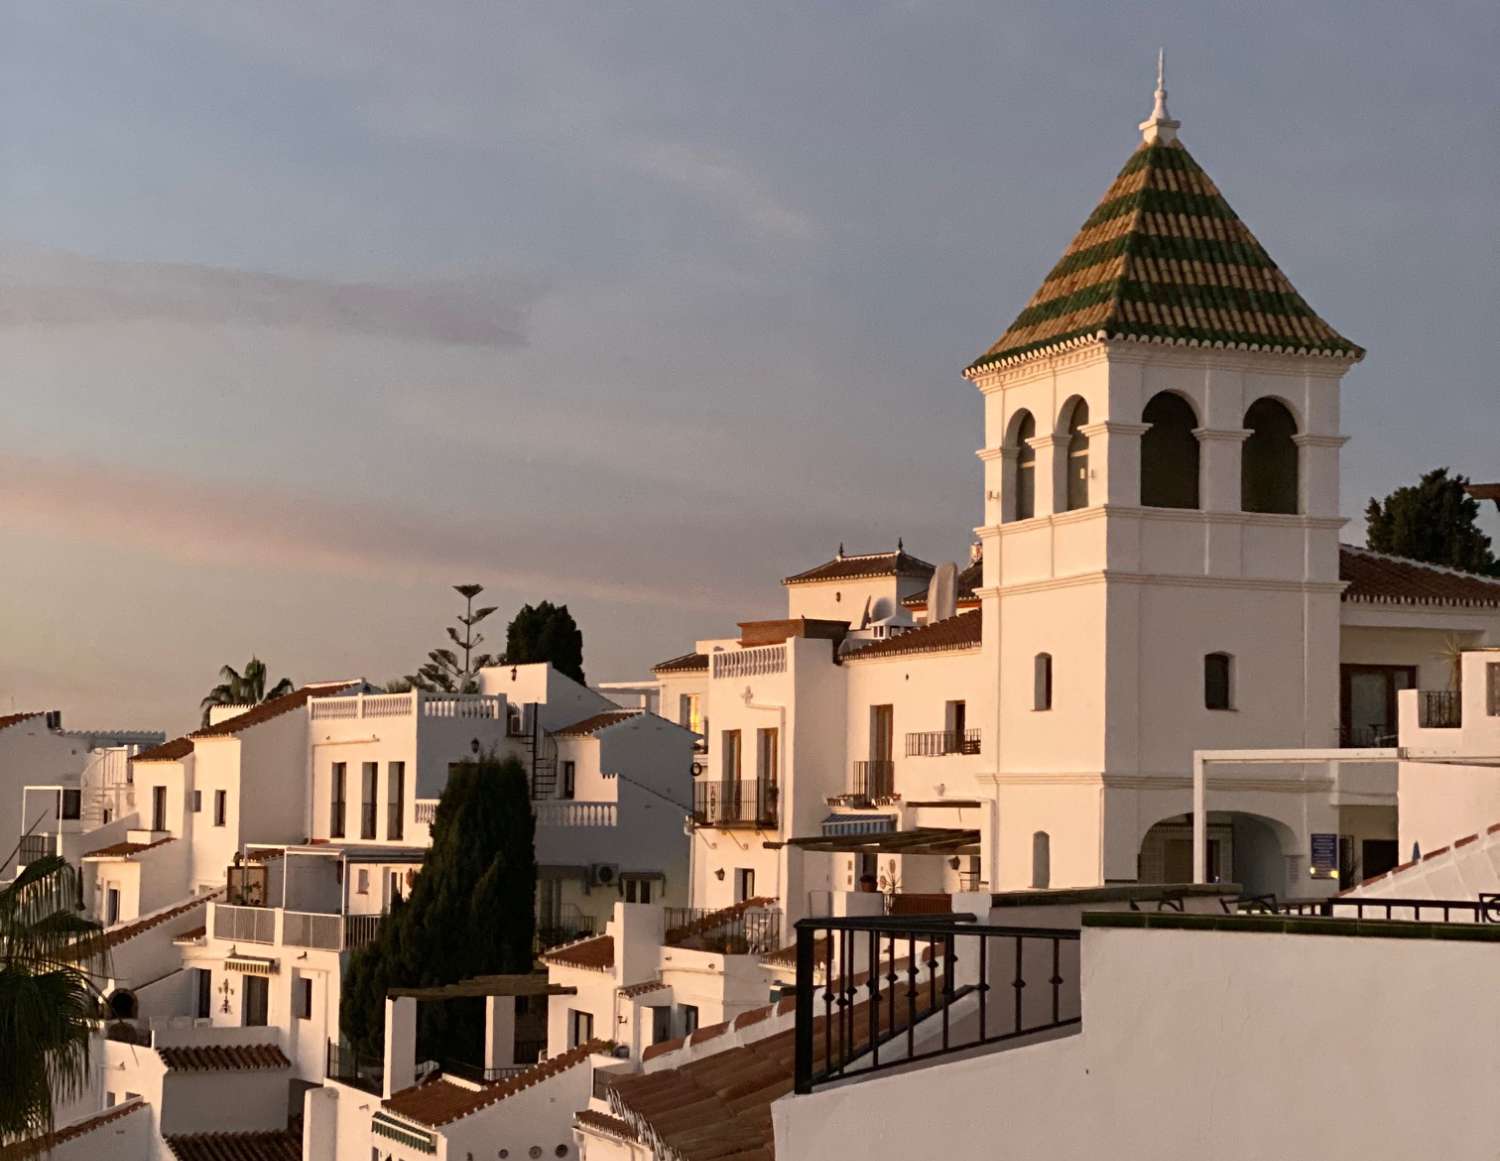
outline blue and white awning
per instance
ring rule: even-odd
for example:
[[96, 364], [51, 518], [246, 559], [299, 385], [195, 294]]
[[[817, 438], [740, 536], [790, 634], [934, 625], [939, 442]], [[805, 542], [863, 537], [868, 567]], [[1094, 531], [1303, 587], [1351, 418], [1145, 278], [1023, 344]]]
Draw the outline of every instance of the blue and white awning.
[[890, 833], [895, 829], [895, 817], [889, 814], [835, 814], [827, 816], [821, 823], [821, 834], [826, 837]]

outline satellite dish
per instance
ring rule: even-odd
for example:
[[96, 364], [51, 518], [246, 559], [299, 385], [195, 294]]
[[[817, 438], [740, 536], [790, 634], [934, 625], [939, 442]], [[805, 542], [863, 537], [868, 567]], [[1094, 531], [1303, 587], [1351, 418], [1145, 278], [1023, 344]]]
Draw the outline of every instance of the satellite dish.
[[956, 612], [957, 565], [952, 562], [945, 562], [937, 566], [930, 582], [927, 597], [927, 620], [929, 624], [952, 617]]

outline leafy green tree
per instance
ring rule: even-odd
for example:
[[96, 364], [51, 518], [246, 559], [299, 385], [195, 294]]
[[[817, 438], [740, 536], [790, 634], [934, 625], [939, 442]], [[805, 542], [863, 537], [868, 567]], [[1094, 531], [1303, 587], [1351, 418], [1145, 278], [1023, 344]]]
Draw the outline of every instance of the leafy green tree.
[[[383, 1050], [385, 994], [389, 988], [446, 984], [477, 975], [523, 973], [532, 970], [536, 879], [534, 822], [524, 766], [514, 757], [501, 760], [491, 755], [452, 766], [434, 818], [432, 842], [407, 900], [393, 908], [373, 942], [352, 955], [343, 983], [340, 1024], [347, 1040], [359, 1051], [377, 1055]], [[482, 1001], [453, 1000], [419, 1006], [419, 1046], [423, 1058], [477, 1062], [482, 1052]]]
[[254, 705], [293, 692], [296, 687], [291, 680], [284, 678], [267, 690], [268, 672], [266, 665], [256, 657], [252, 657], [242, 674], [229, 665], [223, 666], [220, 671], [221, 683], [213, 688], [200, 704], [203, 712], [202, 722], [205, 727], [209, 724], [211, 711], [214, 707]]
[[477, 676], [480, 669], [496, 663], [497, 659], [488, 654], [474, 652], [485, 638], [474, 630], [477, 625], [496, 611], [496, 607], [485, 607], [475, 610], [473, 600], [484, 588], [475, 583], [452, 586], [466, 601], [466, 612], [455, 617], [463, 632], [452, 626], [447, 627], [447, 633], [455, 648], [441, 647], [430, 652], [427, 661], [416, 673], [405, 678], [408, 687], [433, 692], [472, 693], [479, 691]]
[[522, 607], [508, 626], [506, 650], [502, 663], [511, 665], [538, 662], [549, 662], [561, 673], [580, 683], [584, 683], [582, 634], [566, 605], [555, 606], [549, 602], [543, 601], [535, 606], [528, 604]]
[[1381, 502], [1371, 498], [1366, 511], [1368, 545], [1372, 550], [1479, 574], [1500, 575], [1488, 536], [1477, 525], [1480, 503], [1466, 492], [1469, 482], [1463, 475], [1449, 476], [1447, 467], [1427, 472], [1417, 485], [1398, 488]]
[[106, 955], [100, 927], [82, 915], [80, 874], [62, 858], [54, 855], [32, 862], [9, 884], [0, 889], [0, 1142], [9, 1142], [18, 1157], [38, 1156], [45, 1152], [54, 1128], [55, 1106], [84, 1093], [90, 1080], [90, 1039], [100, 1012], [100, 998], [89, 971], [104, 972]]

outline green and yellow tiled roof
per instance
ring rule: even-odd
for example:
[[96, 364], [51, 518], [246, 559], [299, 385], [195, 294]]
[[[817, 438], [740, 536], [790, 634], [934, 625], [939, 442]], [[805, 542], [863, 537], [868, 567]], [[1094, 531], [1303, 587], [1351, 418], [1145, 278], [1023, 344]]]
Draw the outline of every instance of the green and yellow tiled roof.
[[1138, 147], [1046, 280], [1011, 326], [968, 370], [970, 374], [1082, 340], [1104, 338], [1216, 347], [1299, 352], [1358, 360], [1365, 352], [1322, 320], [1302, 298], [1182, 144], [1175, 140], [1154, 140]]

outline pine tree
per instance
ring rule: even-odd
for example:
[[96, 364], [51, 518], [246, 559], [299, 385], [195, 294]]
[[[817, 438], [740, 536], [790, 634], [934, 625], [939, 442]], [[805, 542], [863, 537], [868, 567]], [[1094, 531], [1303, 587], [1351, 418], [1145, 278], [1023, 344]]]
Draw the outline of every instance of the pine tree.
[[[383, 1050], [385, 994], [391, 986], [433, 986], [485, 974], [526, 973], [533, 968], [535, 874], [534, 823], [524, 768], [518, 759], [487, 757], [453, 766], [436, 811], [432, 843], [407, 901], [394, 906], [373, 943], [351, 955], [343, 986], [340, 1022], [345, 1038], [361, 1052], [377, 1055]], [[480, 1002], [452, 1000], [419, 1006], [419, 1053], [424, 1058], [478, 1062], [483, 1040]]]
[[559, 672], [582, 684], [586, 682], [582, 665], [583, 653], [583, 636], [566, 605], [556, 606], [543, 600], [536, 607], [528, 604], [520, 609], [507, 628], [507, 641], [503, 664], [512, 665], [547, 661]]
[[1427, 472], [1417, 485], [1398, 488], [1381, 502], [1371, 498], [1366, 513], [1368, 547], [1376, 551], [1480, 574], [1500, 574], [1488, 537], [1478, 526], [1479, 502], [1467, 493], [1468, 480], [1462, 474], [1449, 477], [1447, 467]]

